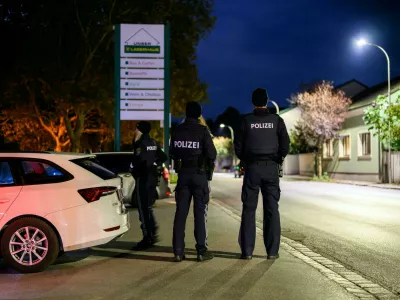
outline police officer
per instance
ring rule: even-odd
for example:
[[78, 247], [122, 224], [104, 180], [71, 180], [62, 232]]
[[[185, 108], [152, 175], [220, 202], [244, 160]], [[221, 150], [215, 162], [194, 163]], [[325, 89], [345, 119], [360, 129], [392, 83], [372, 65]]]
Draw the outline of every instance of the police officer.
[[200, 118], [203, 110], [198, 102], [189, 102], [186, 107], [186, 117], [185, 121], [177, 126], [170, 142], [170, 156], [174, 161], [178, 175], [178, 183], [175, 191], [176, 197], [176, 212], [174, 221], [173, 236], [173, 249], [175, 257], [173, 261], [180, 262], [185, 259], [184, 249], [186, 244], [184, 242], [186, 221], [192, 197], [194, 201], [195, 233], [197, 256], [198, 261], [208, 260], [213, 258], [213, 254], [208, 251], [206, 222], [210, 190], [208, 183], [211, 178], [210, 169], [207, 170], [207, 165], [213, 164], [216, 158], [216, 150], [209, 132], [206, 126], [200, 124]]
[[263, 198], [264, 218], [263, 226], [264, 242], [268, 259], [275, 259], [279, 257], [280, 236], [281, 232], [280, 217], [278, 207], [278, 202], [280, 198], [280, 191], [278, 170], [289, 150], [289, 138], [284, 121], [279, 115], [269, 113], [267, 107], [268, 97], [266, 90], [258, 88], [252, 93], [252, 102], [254, 106], [254, 111], [244, 116], [242, 120], [238, 134], [235, 140], [235, 151], [239, 159], [245, 163], [245, 172], [242, 190], [242, 203], [243, 205], [241, 225], [239, 235], [239, 242], [242, 253], [241, 259], [251, 259], [253, 254], [255, 244], [256, 228], [255, 217], [258, 201], [259, 190], [261, 189]]
[[140, 121], [137, 126], [133, 143], [133, 157], [131, 167], [131, 171], [135, 179], [135, 195], [137, 198], [139, 217], [143, 234], [143, 239], [132, 249], [137, 250], [144, 250], [152, 246], [158, 242], [158, 229], [152, 208], [152, 204], [156, 197], [156, 189], [158, 177], [157, 170], [157, 165], [164, 163], [167, 159], [166, 155], [149, 135], [151, 128], [151, 123], [144, 121]]

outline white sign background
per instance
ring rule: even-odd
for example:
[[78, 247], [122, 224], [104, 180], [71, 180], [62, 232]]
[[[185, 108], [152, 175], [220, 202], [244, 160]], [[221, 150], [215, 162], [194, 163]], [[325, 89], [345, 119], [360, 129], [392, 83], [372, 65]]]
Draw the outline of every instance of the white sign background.
[[128, 89], [163, 89], [164, 87], [164, 80], [149, 80], [131, 79], [127, 79], [125, 80], [121, 80], [121, 88]]
[[[155, 57], [164, 58], [164, 25], [157, 25], [135, 24], [121, 24], [121, 57]], [[134, 45], [134, 43], [151, 43], [152, 46], [160, 46], [160, 53], [125, 53], [125, 45]]]
[[121, 103], [121, 108], [123, 108], [129, 110], [135, 109], [140, 110], [152, 109], [157, 110], [163, 110], [164, 108], [164, 101], [151, 100], [145, 101], [147, 100], [141, 101], [143, 100], [122, 100]]
[[164, 98], [164, 90], [121, 90], [121, 94], [120, 97], [122, 101], [124, 99], [131, 100], [135, 99], [142, 100], [152, 99], [157, 100], [163, 100]]
[[150, 78], [155, 79], [164, 79], [164, 69], [121, 69], [121, 78], [127, 78], [134, 79], [141, 78], [146, 79]]
[[150, 59], [130, 58], [121, 58], [120, 64], [122, 69], [123, 68], [150, 68], [155, 69], [160, 68], [164, 68], [164, 59]]
[[[120, 27], [120, 92], [120, 116], [121, 120], [164, 120], [164, 87], [165, 83], [164, 78], [164, 72], [165, 62], [164, 57], [165, 53], [164, 42], [164, 25], [132, 24], [121, 24]], [[160, 53], [125, 53], [125, 46], [140, 47], [160, 47]], [[160, 101], [145, 101], [151, 99]]]
[[121, 111], [120, 118], [122, 120], [131, 120], [135, 121], [142, 120], [164, 120], [164, 111], [151, 111], [138, 110], [134, 111]]

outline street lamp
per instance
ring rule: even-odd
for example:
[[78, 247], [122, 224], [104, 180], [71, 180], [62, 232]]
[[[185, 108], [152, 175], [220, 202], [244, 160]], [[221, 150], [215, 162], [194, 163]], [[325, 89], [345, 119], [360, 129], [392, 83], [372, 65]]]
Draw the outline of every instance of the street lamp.
[[[232, 147], [234, 147], [234, 133], [232, 127], [228, 125], [222, 124], [220, 124], [220, 128], [224, 128], [227, 127], [230, 131], [232, 142]], [[234, 153], [233, 152], [234, 159], [234, 163], [236, 167], [236, 163], [237, 161], [235, 153]], [[233, 151], [234, 152], [234, 149]]]
[[275, 101], [269, 100], [267, 101], [273, 103], [274, 107], [275, 105], [276, 110], [276, 114], [280, 115], [279, 114], [279, 107]]
[[[390, 61], [389, 57], [387, 53], [381, 46], [374, 44], [368, 42], [367, 40], [363, 39], [358, 39], [360, 40], [356, 41], [357, 46], [361, 47], [366, 45], [371, 46], [373, 46], [379, 48], [384, 54], [387, 60], [388, 80], [388, 99], [389, 111], [390, 113], [391, 101], [391, 97], [390, 76]], [[390, 185], [392, 181], [391, 162], [391, 125], [390, 118], [389, 116], [388, 125], [388, 142], [389, 146], [388, 153], [388, 171], [389, 183]]]

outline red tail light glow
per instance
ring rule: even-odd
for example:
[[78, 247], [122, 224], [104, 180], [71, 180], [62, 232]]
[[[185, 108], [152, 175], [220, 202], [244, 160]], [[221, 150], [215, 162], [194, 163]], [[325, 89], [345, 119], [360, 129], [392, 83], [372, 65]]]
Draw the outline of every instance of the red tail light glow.
[[78, 190], [78, 192], [88, 203], [93, 202], [98, 200], [103, 196], [109, 195], [115, 192], [116, 192], [117, 188], [115, 187], [96, 187], [94, 188], [90, 188]]

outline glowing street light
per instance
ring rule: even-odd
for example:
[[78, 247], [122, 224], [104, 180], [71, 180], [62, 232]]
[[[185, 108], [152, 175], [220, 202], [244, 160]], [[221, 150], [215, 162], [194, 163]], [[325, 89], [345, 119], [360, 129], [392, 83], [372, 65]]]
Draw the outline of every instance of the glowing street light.
[[356, 41], [357, 46], [361, 47], [362, 46], [366, 45], [369, 43], [364, 39], [360, 39]]
[[[230, 131], [232, 142], [232, 147], [235, 147], [233, 146], [234, 144], [234, 132], [231, 126], [223, 124], [220, 124], [220, 128], [224, 128], [227, 127]], [[233, 153], [234, 159], [234, 163], [236, 167], [236, 163], [237, 161], [235, 153]]]
[[[364, 39], [360, 39], [356, 41], [357, 46], [361, 47], [366, 45], [371, 46], [373, 46], [381, 50], [384, 54], [387, 60], [388, 80], [388, 101], [389, 109], [390, 111], [391, 103], [391, 98], [390, 77], [390, 61], [389, 57], [387, 53], [381, 46], [374, 44], [368, 42], [368, 41]], [[388, 141], [389, 145], [388, 154], [388, 171], [389, 183], [390, 185], [392, 181], [391, 162], [391, 124], [390, 119], [389, 117], [388, 124], [388, 134], [389, 132]]]

